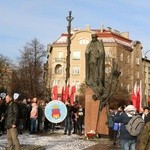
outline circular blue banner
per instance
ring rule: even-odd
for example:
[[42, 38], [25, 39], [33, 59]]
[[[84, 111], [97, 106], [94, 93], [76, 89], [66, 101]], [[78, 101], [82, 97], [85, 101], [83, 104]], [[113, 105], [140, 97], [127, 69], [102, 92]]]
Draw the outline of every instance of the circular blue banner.
[[61, 122], [66, 118], [67, 114], [67, 110], [66, 105], [62, 102], [58, 100], [54, 100], [52, 101], [51, 101], [46, 105], [45, 110], [45, 115], [48, 120], [53, 123], [59, 123]]

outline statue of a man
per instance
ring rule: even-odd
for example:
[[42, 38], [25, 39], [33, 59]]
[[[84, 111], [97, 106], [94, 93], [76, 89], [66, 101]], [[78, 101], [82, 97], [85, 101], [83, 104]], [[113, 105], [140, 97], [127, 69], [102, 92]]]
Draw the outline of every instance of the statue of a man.
[[86, 82], [89, 86], [91, 84], [95, 85], [94, 84], [101, 87], [101, 88], [104, 87], [105, 73], [105, 52], [103, 44], [103, 42], [98, 40], [96, 34], [92, 34], [91, 36], [92, 38], [91, 42], [88, 44], [85, 52], [86, 62]]

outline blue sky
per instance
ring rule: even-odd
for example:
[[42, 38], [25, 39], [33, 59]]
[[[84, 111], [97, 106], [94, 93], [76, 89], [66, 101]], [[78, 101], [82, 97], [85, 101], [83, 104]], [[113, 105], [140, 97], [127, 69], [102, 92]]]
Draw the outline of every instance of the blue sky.
[[[129, 31], [130, 35], [130, 39], [134, 40], [138, 40], [142, 42], [144, 52], [150, 49], [150, 1], [146, 0], [93, 0], [95, 1], [89, 0], [13, 0], [4, 0], [0, 2], [0, 54], [6, 56], [15, 60], [19, 55], [19, 49], [23, 49], [26, 43], [31, 41], [33, 38], [37, 38], [41, 43], [45, 45], [45, 50], [48, 44], [54, 42], [62, 33], [67, 31], [67, 24], [66, 17], [68, 16], [68, 12], [72, 10], [72, 16], [75, 18], [72, 22], [72, 27], [79, 28], [85, 28], [86, 25], [90, 25], [92, 29], [95, 28], [99, 28], [103, 24], [106, 28], [109, 27], [124, 32]], [[150, 56], [150, 52], [148, 55]]]

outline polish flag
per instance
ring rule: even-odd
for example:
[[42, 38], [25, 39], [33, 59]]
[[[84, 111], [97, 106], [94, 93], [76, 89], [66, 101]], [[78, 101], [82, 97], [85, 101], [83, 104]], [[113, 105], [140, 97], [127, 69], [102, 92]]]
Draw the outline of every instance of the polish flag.
[[72, 106], [74, 101], [75, 103], [75, 97], [76, 89], [75, 85], [71, 87], [70, 102]]
[[134, 89], [132, 93], [131, 100], [132, 98], [132, 102], [136, 109], [137, 101], [137, 82], [135, 82]]
[[70, 85], [66, 85], [65, 90], [65, 101], [68, 101], [69, 97], [69, 91]]
[[61, 100], [63, 102], [65, 102], [66, 98], [64, 86], [62, 87]]
[[139, 112], [140, 112], [142, 104], [141, 105], [142, 101], [142, 81], [140, 79], [140, 86], [138, 86], [137, 95], [137, 100], [136, 107]]
[[57, 100], [58, 98], [58, 88], [56, 84], [53, 88], [52, 95], [52, 100]]

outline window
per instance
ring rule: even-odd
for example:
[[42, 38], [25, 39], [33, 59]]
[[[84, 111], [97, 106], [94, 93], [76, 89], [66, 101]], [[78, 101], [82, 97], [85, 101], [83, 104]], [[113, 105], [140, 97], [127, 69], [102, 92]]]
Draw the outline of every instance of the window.
[[80, 82], [78, 81], [73, 81], [74, 85], [75, 83], [76, 89], [77, 90], [79, 90], [80, 86]]
[[60, 51], [58, 53], [58, 58], [63, 58], [63, 53], [64, 52]]
[[148, 72], [150, 75], [150, 67], [148, 67]]
[[61, 65], [59, 63], [57, 66], [56, 64], [55, 70], [55, 74], [62, 74], [63, 70]]
[[127, 63], [130, 63], [130, 56], [128, 54], [127, 59]]
[[87, 45], [89, 42], [89, 40], [87, 39], [83, 39], [85, 38], [79, 40], [79, 44], [83, 45]]
[[137, 56], [136, 58], [136, 64], [139, 65], [140, 64], [140, 60]]
[[148, 78], [148, 83], [150, 86], [150, 78]]
[[61, 80], [54, 80], [53, 85], [58, 85], [56, 86], [61, 87]]
[[138, 71], [136, 74], [137, 78], [140, 78], [140, 75]]
[[127, 91], [131, 90], [130, 89], [130, 85], [128, 83], [127, 87]]
[[120, 61], [123, 61], [123, 52], [120, 56]]
[[80, 60], [80, 51], [73, 51], [73, 60]]
[[79, 75], [80, 73], [80, 68], [78, 66], [74, 66], [73, 69], [73, 75]]
[[63, 52], [61, 51], [59, 51], [58, 54], [57, 58], [55, 58], [55, 61], [60, 62], [64, 60], [63, 56]]
[[113, 57], [112, 54], [113, 53], [109, 50], [110, 51], [105, 51], [106, 58], [107, 57], [110, 58], [108, 57]]
[[111, 67], [109, 66], [108, 65], [105, 69], [105, 73], [108, 74], [112, 73], [111, 72]]

